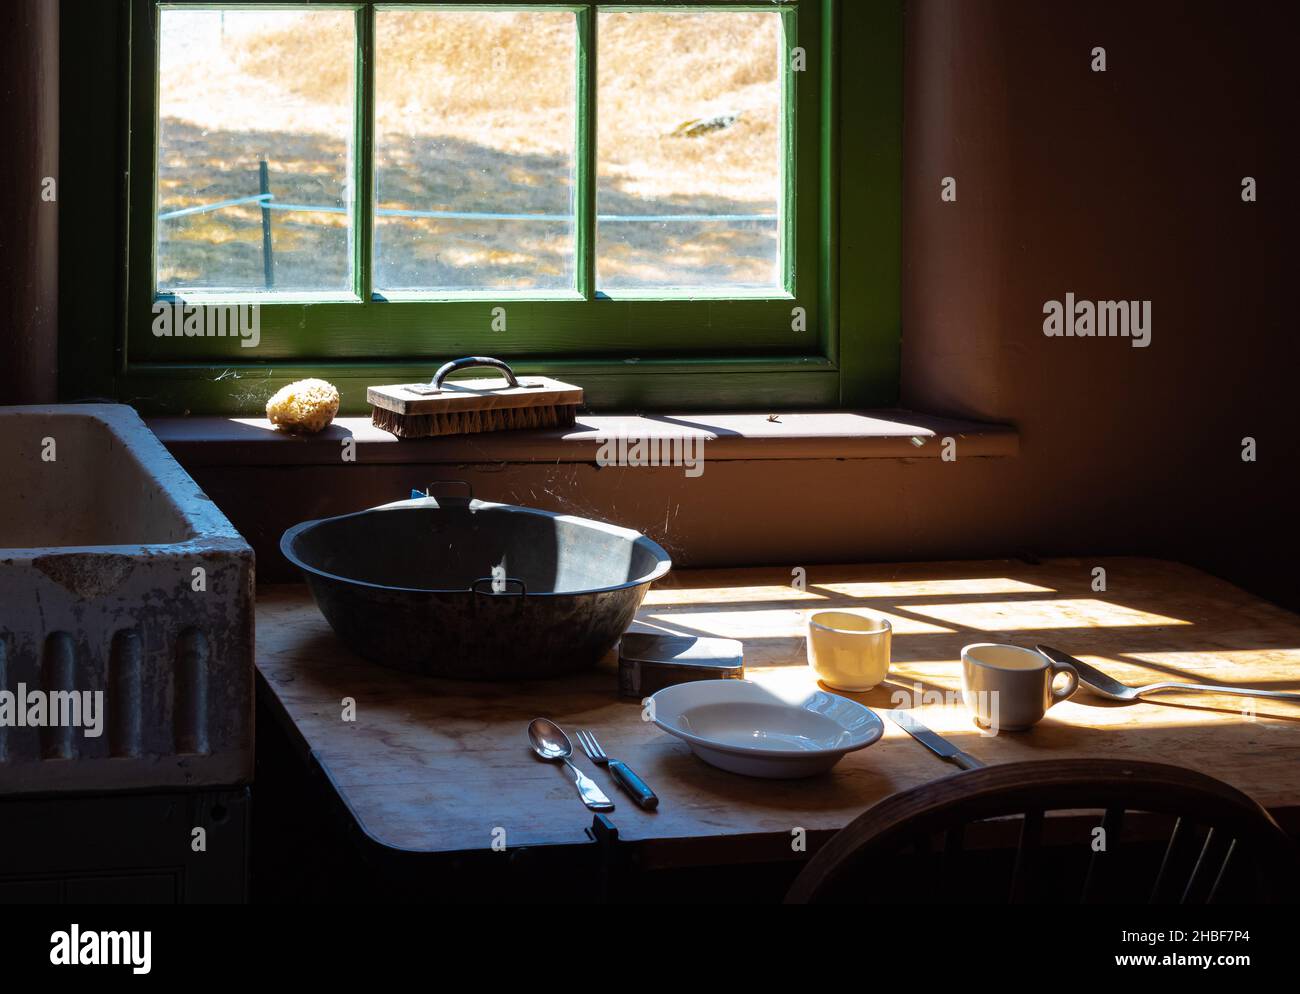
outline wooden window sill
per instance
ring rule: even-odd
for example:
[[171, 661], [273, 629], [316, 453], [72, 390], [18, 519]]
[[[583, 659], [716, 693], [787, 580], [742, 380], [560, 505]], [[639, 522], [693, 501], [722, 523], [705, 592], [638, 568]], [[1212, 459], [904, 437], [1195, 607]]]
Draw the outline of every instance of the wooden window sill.
[[367, 417], [342, 417], [317, 436], [293, 436], [274, 430], [266, 419], [204, 416], [150, 418], [146, 421], [175, 457], [186, 467], [262, 465], [329, 465], [341, 462], [345, 439], [355, 441], [355, 462], [371, 464], [560, 463], [593, 463], [604, 440], [621, 436], [631, 439], [702, 437], [705, 460], [937, 459], [943, 455], [943, 439], [954, 438], [956, 458], [1016, 456], [1019, 449], [1019, 433], [1013, 426], [950, 419], [898, 410], [877, 410], [859, 412], [669, 415], [581, 415], [573, 428], [500, 432], [402, 441], [372, 425]]

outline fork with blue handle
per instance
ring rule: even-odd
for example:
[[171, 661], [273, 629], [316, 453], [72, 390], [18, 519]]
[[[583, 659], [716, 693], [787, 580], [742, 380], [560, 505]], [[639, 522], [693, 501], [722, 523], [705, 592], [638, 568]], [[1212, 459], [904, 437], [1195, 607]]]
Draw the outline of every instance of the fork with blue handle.
[[609, 758], [591, 731], [587, 730], [578, 730], [577, 735], [579, 743], [589, 758], [598, 766], [606, 766], [611, 774], [618, 783], [641, 808], [651, 811], [657, 807], [659, 799], [644, 781], [625, 764], [619, 760]]

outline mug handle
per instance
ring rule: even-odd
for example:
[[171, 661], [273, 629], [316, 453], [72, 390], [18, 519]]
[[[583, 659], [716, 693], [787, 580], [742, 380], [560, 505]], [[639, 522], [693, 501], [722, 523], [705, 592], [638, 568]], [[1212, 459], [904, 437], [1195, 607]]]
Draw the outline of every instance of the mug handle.
[[[1072, 665], [1052, 659], [1051, 664], [1052, 677], [1050, 686], [1053, 704], [1064, 701], [1073, 696], [1078, 689], [1079, 683], [1079, 676], [1077, 671]], [[1067, 686], [1059, 691], [1055, 687], [1055, 677], [1063, 672], [1067, 677]]]

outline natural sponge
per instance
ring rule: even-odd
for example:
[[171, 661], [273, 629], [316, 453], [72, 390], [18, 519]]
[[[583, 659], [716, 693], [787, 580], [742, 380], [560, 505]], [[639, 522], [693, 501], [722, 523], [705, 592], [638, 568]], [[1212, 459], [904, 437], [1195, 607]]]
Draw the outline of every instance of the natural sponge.
[[272, 424], [285, 431], [299, 433], [313, 433], [321, 431], [331, 423], [338, 411], [340, 403], [339, 391], [331, 384], [321, 379], [305, 379], [290, 384], [282, 388], [271, 397], [266, 406], [267, 417]]

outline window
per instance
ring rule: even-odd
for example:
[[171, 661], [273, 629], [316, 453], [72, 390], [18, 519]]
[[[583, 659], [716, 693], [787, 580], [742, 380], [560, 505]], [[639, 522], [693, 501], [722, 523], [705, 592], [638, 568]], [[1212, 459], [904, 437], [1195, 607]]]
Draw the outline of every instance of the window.
[[[889, 402], [896, 385], [896, 239], [897, 165], [899, 5], [797, 0], [564, 3], [160, 3], [132, 0], [130, 26], [129, 221], [124, 253], [128, 279], [114, 390], [176, 409], [252, 413], [267, 392], [296, 375], [325, 375], [342, 388], [346, 409], [363, 408], [365, 384], [424, 378], [440, 360], [464, 354], [498, 354], [527, 372], [549, 372], [582, 382], [592, 406], [678, 409]], [[843, 294], [837, 281], [842, 205], [884, 204], [882, 300], [870, 306], [890, 325], [863, 337], [842, 335]], [[156, 319], [162, 308], [206, 304], [259, 306], [258, 346], [237, 335], [167, 333]], [[873, 36], [884, 57], [849, 95], [840, 93], [836, 32], [849, 23]], [[882, 140], [862, 174], [845, 177], [842, 148]], [[846, 390], [842, 370], [854, 364], [870, 370], [853, 376], [868, 392]], [[866, 127], [850, 134], [840, 112], [849, 109]], [[873, 189], [840, 190], [865, 178]]]
[[355, 281], [351, 251], [356, 235], [349, 208], [356, 159], [353, 145], [356, 35], [353, 13], [343, 10], [221, 10], [173, 7], [160, 9], [157, 34], [158, 96], [156, 147], [155, 295], [212, 290], [252, 300], [290, 293], [318, 293], [322, 298], [350, 296]]

